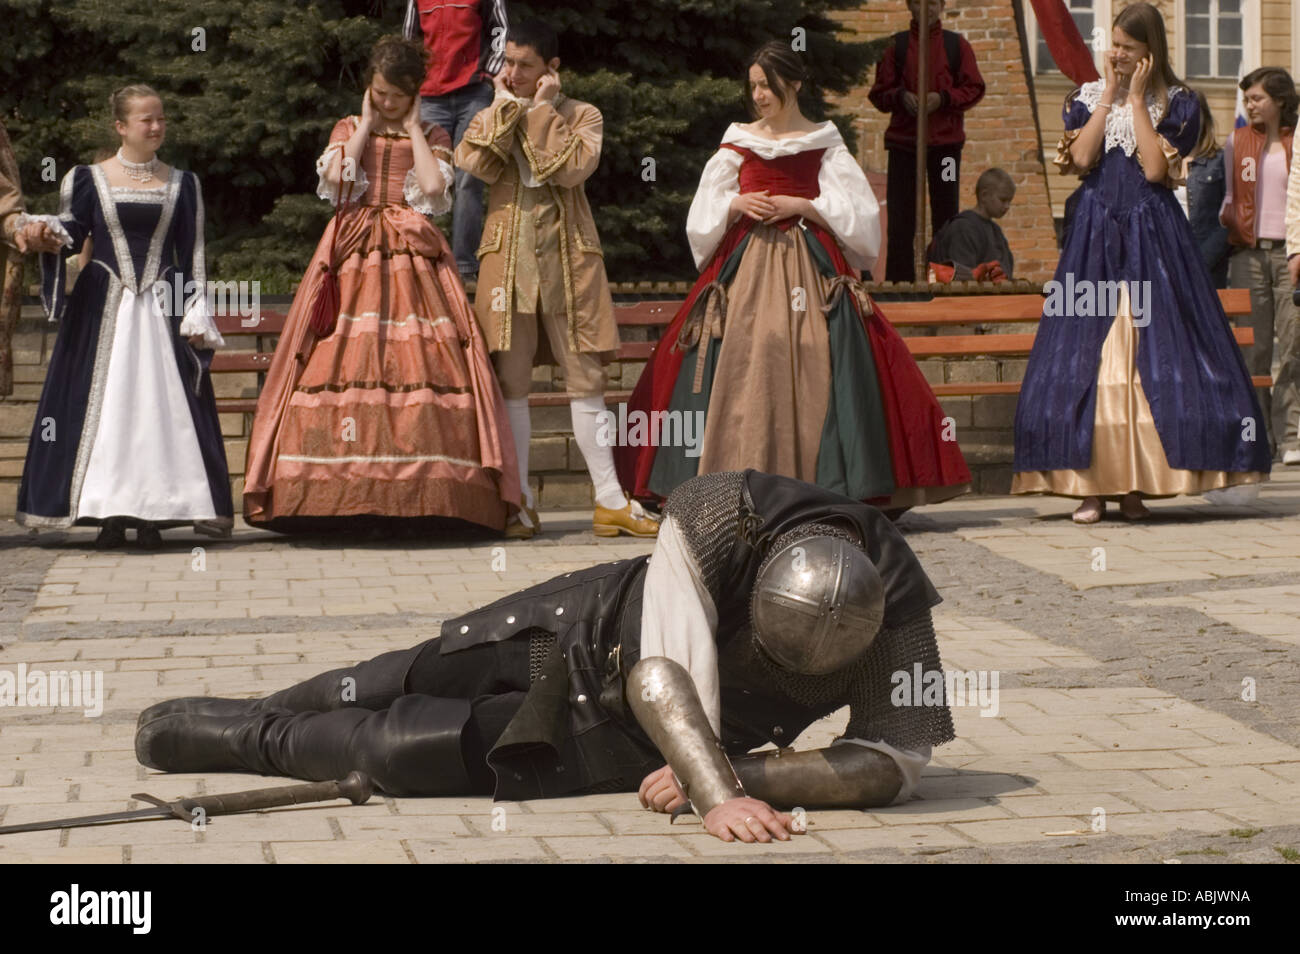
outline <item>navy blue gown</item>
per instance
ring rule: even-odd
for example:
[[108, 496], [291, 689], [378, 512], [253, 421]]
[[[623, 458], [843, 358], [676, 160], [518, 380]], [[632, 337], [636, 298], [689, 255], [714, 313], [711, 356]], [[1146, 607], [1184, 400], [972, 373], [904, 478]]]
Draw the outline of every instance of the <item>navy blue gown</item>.
[[[123, 518], [164, 526], [192, 523], [205, 532], [227, 532], [234, 518], [227, 465], [210, 375], [211, 345], [221, 341], [207, 304], [203, 246], [203, 206], [197, 177], [173, 169], [163, 189], [113, 189], [99, 166], [76, 166], [62, 181], [60, 215], [49, 220], [71, 242], [57, 255], [42, 255], [42, 299], [51, 320], [61, 320], [27, 453], [17, 507], [17, 522], [31, 527], [63, 527]], [[65, 296], [65, 257], [77, 253], [87, 236], [93, 240], [93, 257]], [[188, 338], [202, 334], [207, 347], [195, 350]]]
[[[1101, 282], [1138, 282], [1143, 314], [1122, 330], [1136, 336], [1128, 375], [1136, 395], [1133, 405], [1147, 401], [1160, 447], [1140, 447], [1137, 453], [1153, 456], [1159, 471], [1159, 450], [1172, 471], [1219, 472], [1163, 486], [1132, 486], [1128, 476], [1111, 476], [1108, 486], [1087, 485], [1077, 493], [1047, 481], [1034, 485], [1025, 472], [1108, 471], [1109, 462], [1094, 458], [1094, 429], [1102, 352], [1118, 310], [1087, 314], [1087, 304], [1063, 315], [1049, 303], [1042, 318], [1023, 382], [1015, 420], [1015, 492], [1054, 492], [1073, 496], [1108, 495], [1139, 491], [1150, 494], [1187, 493], [1262, 479], [1271, 465], [1263, 418], [1242, 356], [1188, 222], [1168, 182], [1148, 183], [1140, 164], [1129, 114], [1115, 107], [1102, 156], [1067, 202], [1064, 245], [1054, 279], [1064, 290]], [[1170, 92], [1167, 107], [1154, 124], [1172, 167], [1196, 146], [1200, 122], [1197, 98], [1179, 86]], [[1101, 80], [1079, 89], [1066, 101], [1064, 149], [1078, 135], [1099, 98]], [[1068, 168], [1068, 152], [1056, 164]]]

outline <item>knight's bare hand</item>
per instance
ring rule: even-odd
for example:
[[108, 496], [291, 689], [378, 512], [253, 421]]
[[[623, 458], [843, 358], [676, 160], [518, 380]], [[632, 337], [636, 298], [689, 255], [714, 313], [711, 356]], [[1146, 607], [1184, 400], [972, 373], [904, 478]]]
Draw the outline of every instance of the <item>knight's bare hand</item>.
[[657, 812], [670, 812], [686, 802], [685, 795], [678, 785], [674, 774], [668, 765], [646, 776], [639, 789], [638, 795], [642, 806]]
[[704, 824], [707, 830], [716, 837], [728, 842], [739, 839], [745, 842], [769, 842], [774, 838], [788, 841], [791, 833], [798, 833], [791, 815], [774, 811], [768, 804], [760, 800], [746, 796], [728, 800], [710, 810], [704, 818]]

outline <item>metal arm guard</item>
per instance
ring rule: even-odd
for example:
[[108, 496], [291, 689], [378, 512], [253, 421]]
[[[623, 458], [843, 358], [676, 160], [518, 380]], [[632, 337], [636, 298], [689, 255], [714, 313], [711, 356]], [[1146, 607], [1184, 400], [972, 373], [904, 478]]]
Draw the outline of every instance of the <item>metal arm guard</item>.
[[897, 795], [903, 782], [896, 763], [886, 753], [856, 745], [844, 744], [810, 751], [778, 750], [747, 755], [733, 760], [734, 769], [748, 794], [778, 808], [832, 809], [877, 807], [890, 804]]
[[630, 671], [627, 687], [627, 701], [642, 728], [655, 744], [677, 777], [696, 814], [703, 818], [714, 807], [732, 798], [743, 797], [746, 793], [711, 727], [689, 673], [679, 664], [665, 656], [641, 659]]

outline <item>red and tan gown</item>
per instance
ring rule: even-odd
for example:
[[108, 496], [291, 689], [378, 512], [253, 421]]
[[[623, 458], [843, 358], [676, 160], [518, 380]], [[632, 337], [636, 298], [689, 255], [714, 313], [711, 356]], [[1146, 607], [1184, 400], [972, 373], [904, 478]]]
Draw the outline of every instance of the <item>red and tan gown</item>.
[[[431, 126], [426, 137], [448, 185], [442, 196], [425, 196], [414, 174], [411, 141], [405, 135], [371, 134], [358, 169], [352, 200], [330, 223], [301, 282], [261, 392], [248, 449], [244, 495], [244, 516], [250, 524], [286, 530], [332, 517], [452, 517], [500, 531], [521, 497], [515, 455], [503, 399], [446, 239], [427, 217], [450, 208], [450, 139], [440, 127]], [[306, 325], [336, 230], [340, 315], [330, 336], [317, 340]], [[357, 128], [355, 116], [337, 123], [316, 169], [321, 174]], [[322, 177], [318, 195], [333, 200], [335, 188]]]

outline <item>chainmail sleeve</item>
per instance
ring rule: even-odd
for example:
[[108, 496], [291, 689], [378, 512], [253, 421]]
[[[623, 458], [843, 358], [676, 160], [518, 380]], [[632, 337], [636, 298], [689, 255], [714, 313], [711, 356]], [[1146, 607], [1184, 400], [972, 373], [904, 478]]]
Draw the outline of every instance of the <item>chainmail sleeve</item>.
[[680, 531], [693, 558], [700, 569], [705, 587], [717, 598], [722, 579], [738, 535], [742, 510], [743, 472], [722, 472], [697, 476], [682, 483], [668, 498], [663, 511], [666, 516], [671, 516]]
[[[919, 662], [925, 684], [937, 678], [940, 686], [945, 685], [931, 613], [927, 610], [881, 632], [858, 667], [858, 673], [848, 686], [850, 717], [844, 737], [884, 741], [897, 748], [915, 750], [927, 746], [937, 746], [954, 739], [955, 735], [950, 711], [941, 687], [937, 704], [923, 704], [921, 687], [915, 687], [915, 692], [901, 692], [894, 673], [905, 673], [906, 679], [901, 686], [911, 689], [915, 676], [915, 667]], [[904, 704], [895, 705], [896, 696]], [[937, 671], [938, 677], [927, 675]]]

